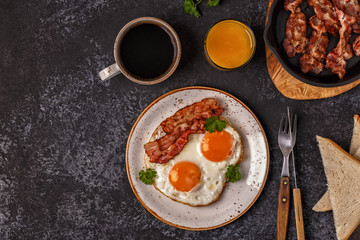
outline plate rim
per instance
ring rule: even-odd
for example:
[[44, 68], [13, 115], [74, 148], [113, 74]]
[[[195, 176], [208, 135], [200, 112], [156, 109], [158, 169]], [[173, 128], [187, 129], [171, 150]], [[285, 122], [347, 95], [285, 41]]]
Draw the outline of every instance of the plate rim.
[[[268, 141], [264, 130], [261, 124], [256, 116], [244, 103], [234, 96], [224, 91], [214, 88], [210, 87], [198, 86], [190, 86], [176, 89], [168, 92], [158, 97], [147, 106], [140, 114], [134, 123], [128, 136], [127, 142], [126, 146], [125, 157], [126, 170], [129, 183], [136, 197], [143, 207], [150, 213], [159, 220], [171, 226], [178, 228], [187, 230], [198, 231], [209, 230], [221, 227], [230, 223], [236, 220], [248, 211], [252, 207], [259, 197], [262, 192], [267, 180], [270, 164], [270, 154]], [[267, 158], [266, 156], [267, 165], [263, 183], [255, 197], [246, 209], [242, 213], [238, 215], [234, 218], [217, 225], [208, 227], [195, 228], [183, 226], [173, 223], [162, 218], [158, 215], [144, 203], [138, 194], [131, 179], [129, 165], [128, 153], [129, 153], [130, 140], [139, 122], [145, 113], [154, 105], [164, 98], [175, 93], [180, 92], [186, 90], [208, 90], [218, 92], [226, 95], [242, 105], [254, 118], [257, 123], [258, 124], [265, 141]]]

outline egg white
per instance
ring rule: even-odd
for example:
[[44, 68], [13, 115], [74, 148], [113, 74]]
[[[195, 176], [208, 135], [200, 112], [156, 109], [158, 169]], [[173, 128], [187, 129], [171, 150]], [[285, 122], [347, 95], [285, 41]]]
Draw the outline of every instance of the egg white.
[[[201, 151], [201, 143], [205, 134], [193, 134], [189, 135], [189, 141], [178, 155], [165, 164], [153, 163], [149, 162], [149, 157], [145, 154], [145, 159], [146, 167], [154, 169], [157, 173], [156, 177], [154, 179], [154, 187], [165, 195], [174, 200], [180, 202], [193, 206], [203, 206], [208, 205], [216, 201], [220, 196], [226, 183], [226, 179], [225, 175], [227, 168], [230, 164], [237, 164], [243, 157], [243, 146], [238, 132], [228, 124], [224, 130], [229, 132], [233, 139], [232, 153], [226, 160], [219, 162], [214, 162], [210, 161], [204, 157]], [[169, 181], [169, 174], [174, 165], [183, 161], [188, 161], [197, 165], [201, 172], [201, 182], [189, 192], [184, 192], [176, 190]]]

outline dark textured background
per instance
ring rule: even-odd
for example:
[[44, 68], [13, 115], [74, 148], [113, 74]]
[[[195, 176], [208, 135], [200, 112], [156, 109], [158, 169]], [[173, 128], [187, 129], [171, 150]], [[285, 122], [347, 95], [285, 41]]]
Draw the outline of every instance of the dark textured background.
[[[0, 239], [274, 239], [276, 235], [276, 208], [282, 156], [277, 144], [277, 132], [280, 115], [288, 104], [300, 116], [296, 153], [298, 184], [302, 190], [306, 239], [335, 239], [335, 231], [331, 212], [317, 213], [310, 210], [326, 190], [326, 181], [315, 137], [319, 135], [330, 138], [348, 150], [350, 143], [354, 114], [360, 112], [360, 86], [339, 96], [323, 100], [301, 101], [291, 100], [281, 95], [270, 80], [266, 66], [264, 44], [262, 37], [268, 1], [223, 0], [221, 6], [216, 8], [207, 8], [205, 4], [201, 5], [202, 17], [198, 19], [183, 13], [180, 0], [174, 1], [108, 0], [86, 1], [61, 0], [25, 1], [1, 0], [0, 5], [0, 228]], [[218, 229], [201, 232], [188, 231], [174, 228], [158, 220], [145, 210], [133, 194], [127, 178], [124, 159], [127, 137], [134, 122], [143, 109], [159, 96], [174, 89], [193, 85], [210, 86], [229, 92], [240, 99], [252, 109], [262, 123], [268, 138], [271, 157], [269, 176], [264, 189], [257, 201], [246, 214], [234, 222]], [[138, 85], [120, 75], [106, 82], [101, 82], [98, 76], [100, 70], [113, 62], [113, 42], [118, 32], [128, 21], [141, 16], [151, 16], [160, 18], [172, 25], [179, 35], [182, 45], [182, 58], [179, 66], [171, 78], [157, 85], [151, 86]], [[224, 18], [238, 19], [252, 27], [257, 39], [257, 51], [251, 63], [243, 69], [231, 72], [222, 72], [213, 68], [206, 62], [203, 52], [203, 38], [212, 24]], [[288, 233], [288, 239], [296, 239], [296, 230], [293, 210], [291, 206]]]

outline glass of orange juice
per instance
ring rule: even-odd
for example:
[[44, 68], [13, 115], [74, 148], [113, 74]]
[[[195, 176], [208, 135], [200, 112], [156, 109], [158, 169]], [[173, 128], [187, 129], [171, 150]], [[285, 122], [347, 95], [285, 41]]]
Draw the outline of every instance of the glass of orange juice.
[[255, 37], [253, 31], [246, 25], [236, 20], [224, 20], [214, 24], [207, 34], [204, 45], [206, 58], [213, 66], [221, 70], [233, 70], [241, 67], [245, 65], [250, 61], [254, 54], [256, 45]]

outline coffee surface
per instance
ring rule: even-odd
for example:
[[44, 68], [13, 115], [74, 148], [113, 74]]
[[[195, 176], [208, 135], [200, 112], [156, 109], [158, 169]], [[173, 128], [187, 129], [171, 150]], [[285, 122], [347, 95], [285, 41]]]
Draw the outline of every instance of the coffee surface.
[[140, 78], [149, 79], [155, 78], [165, 73], [172, 63], [174, 56], [174, 47], [170, 35], [162, 28], [152, 24], [142, 24], [129, 30], [124, 37], [120, 46], [120, 56], [126, 69], [132, 74]]

